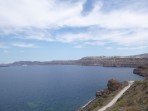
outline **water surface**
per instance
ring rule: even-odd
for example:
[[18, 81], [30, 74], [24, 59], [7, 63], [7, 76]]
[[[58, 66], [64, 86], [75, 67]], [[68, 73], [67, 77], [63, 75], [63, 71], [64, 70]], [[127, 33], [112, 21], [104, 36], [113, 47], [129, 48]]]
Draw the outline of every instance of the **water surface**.
[[131, 68], [119, 68], [109, 67], [87, 66], [65, 65], [51, 65], [47, 66], [29, 66], [25, 67], [21, 66], [11, 67], [1, 67], [0, 70], [0, 111], [74, 111], [86, 103], [86, 102], [95, 97], [95, 92], [98, 90], [104, 89], [106, 86], [107, 82], [110, 78], [114, 78], [120, 80], [120, 81], [127, 80], [135, 80], [142, 79], [142, 77], [133, 74], [133, 69]]

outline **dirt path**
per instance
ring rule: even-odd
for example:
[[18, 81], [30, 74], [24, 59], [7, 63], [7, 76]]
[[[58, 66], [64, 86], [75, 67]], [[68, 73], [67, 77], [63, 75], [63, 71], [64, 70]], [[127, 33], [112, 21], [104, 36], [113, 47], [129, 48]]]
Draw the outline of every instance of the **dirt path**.
[[118, 99], [122, 96], [124, 92], [128, 90], [134, 82], [135, 81], [128, 81], [129, 85], [123, 88], [112, 100], [113, 101], [111, 101], [106, 105], [104, 106], [100, 109], [97, 111], [104, 111], [109, 107], [110, 107], [115, 104]]

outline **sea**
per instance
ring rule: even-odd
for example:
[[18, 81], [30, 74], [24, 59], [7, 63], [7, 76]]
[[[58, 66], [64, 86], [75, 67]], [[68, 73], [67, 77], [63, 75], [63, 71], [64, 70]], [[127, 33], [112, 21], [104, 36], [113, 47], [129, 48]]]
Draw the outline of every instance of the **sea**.
[[140, 80], [144, 78], [134, 74], [133, 73], [133, 68], [129, 68], [109, 67], [90, 66], [70, 65], [46, 65], [44, 66], [16, 66], [4, 67], [0, 67], [0, 111], [76, 111], [90, 100], [94, 98], [95, 96], [95, 92], [99, 90], [102, 90], [107, 87], [107, 83], [109, 79], [116, 79], [120, 81], [131, 80]]

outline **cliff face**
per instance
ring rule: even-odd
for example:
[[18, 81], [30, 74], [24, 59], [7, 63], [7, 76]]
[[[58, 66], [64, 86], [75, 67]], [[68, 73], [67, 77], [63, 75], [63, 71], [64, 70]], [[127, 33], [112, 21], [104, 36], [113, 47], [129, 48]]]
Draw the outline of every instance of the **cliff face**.
[[42, 62], [36, 61], [22, 61], [16, 62], [9, 64], [5, 64], [9, 66], [14, 66], [29, 65], [90, 65], [97, 66], [112, 67], [135, 67], [143, 65], [147, 63], [148, 63], [148, 58], [103, 58], [97, 57], [99, 58], [83, 58], [79, 60], [71, 60], [63, 61], [65, 60], [61, 61], [63, 60], [51, 61]]
[[143, 65], [148, 63], [148, 54], [140, 54], [142, 55], [126, 56], [108, 56], [110, 57], [104, 56], [96, 56], [88, 57], [84, 57], [78, 60], [64, 60], [48, 61], [43, 62], [37, 61], [22, 61], [16, 62], [9, 64], [7, 64], [5, 65], [12, 66], [29, 65], [93, 65], [109, 67], [135, 67]]
[[137, 74], [144, 77], [148, 77], [148, 63], [147, 65], [139, 66], [135, 69], [134, 69], [133, 73], [136, 74]]
[[78, 61], [80, 62], [78, 63], [85, 65], [98, 65], [112, 67], [135, 67], [146, 64], [147, 62], [148, 64], [148, 53], [143, 54], [130, 56], [96, 56], [84, 57]]
[[107, 85], [108, 89], [108, 90], [113, 91], [115, 91], [121, 88], [122, 86], [122, 84], [116, 80], [112, 79], [110, 80], [109, 80]]
[[148, 80], [143, 80], [145, 81], [136, 81], [123, 95], [117, 102], [115, 105], [105, 111], [148, 111]]
[[148, 58], [126, 58], [114, 57], [106, 58], [108, 57], [101, 58], [103, 57], [98, 58], [100, 57], [96, 58], [91, 57], [89, 58], [83, 58], [79, 60], [79, 63], [83, 65], [98, 65], [108, 67], [136, 67], [140, 65], [144, 65], [144, 64], [148, 63]]

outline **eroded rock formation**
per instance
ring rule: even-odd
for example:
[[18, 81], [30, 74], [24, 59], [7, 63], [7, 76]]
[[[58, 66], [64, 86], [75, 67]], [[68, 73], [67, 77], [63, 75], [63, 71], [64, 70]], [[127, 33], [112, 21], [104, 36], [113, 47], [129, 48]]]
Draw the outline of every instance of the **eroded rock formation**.
[[147, 65], [139, 66], [135, 69], [133, 71], [134, 74], [137, 74], [144, 77], [148, 77], [148, 63]]

